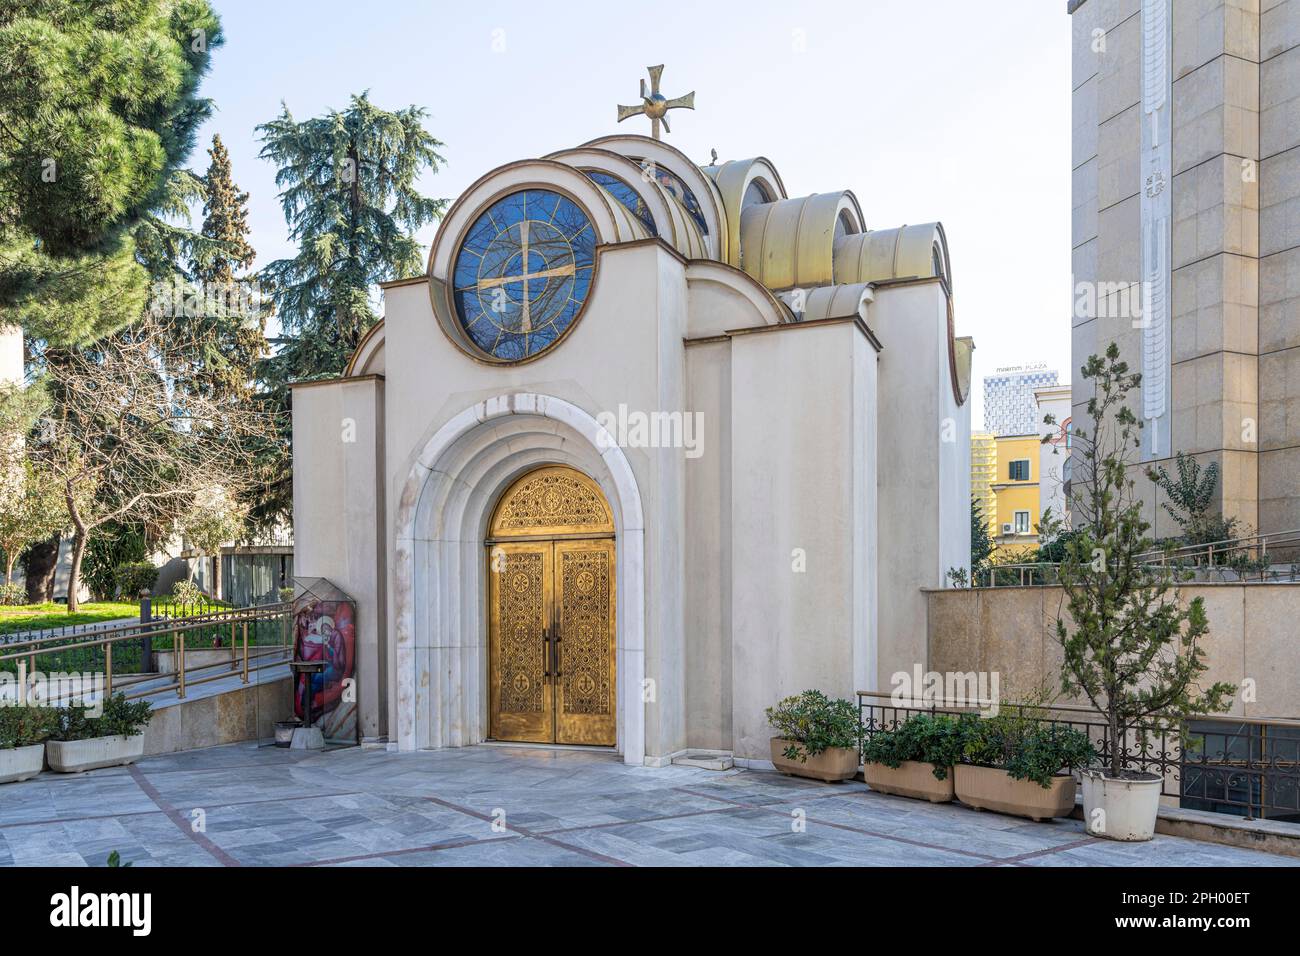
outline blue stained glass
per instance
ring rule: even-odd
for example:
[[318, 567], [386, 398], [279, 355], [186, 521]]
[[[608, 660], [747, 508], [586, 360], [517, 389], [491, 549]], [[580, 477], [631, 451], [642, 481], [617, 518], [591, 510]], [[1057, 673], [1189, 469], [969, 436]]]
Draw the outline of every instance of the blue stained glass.
[[535, 355], [554, 344], [574, 320], [589, 294], [595, 255], [596, 235], [591, 223], [579, 205], [552, 190], [528, 189], [505, 196], [479, 215], [466, 234], [453, 266], [453, 300], [463, 329], [477, 348], [502, 361], [516, 361]]
[[661, 165], [645, 159], [637, 159], [643, 170], [651, 173], [662, 187], [666, 189], [685, 209], [704, 235], [709, 235], [708, 226], [700, 204], [694, 193], [680, 177]]
[[608, 173], [596, 170], [584, 170], [587, 176], [611, 194], [619, 203], [632, 212], [652, 236], [658, 236], [657, 228], [652, 215], [645, 203], [632, 187], [622, 180]]

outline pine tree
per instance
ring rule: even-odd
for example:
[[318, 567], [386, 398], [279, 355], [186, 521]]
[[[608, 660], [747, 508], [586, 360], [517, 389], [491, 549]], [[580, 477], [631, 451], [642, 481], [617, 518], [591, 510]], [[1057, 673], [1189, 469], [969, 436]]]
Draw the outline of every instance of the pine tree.
[[[1193, 597], [1184, 606], [1177, 585], [1181, 575], [1168, 560], [1154, 561], [1143, 504], [1130, 473], [1143, 427], [1131, 410], [1130, 393], [1141, 385], [1141, 374], [1130, 372], [1114, 342], [1102, 356], [1092, 355], [1080, 370], [1084, 385], [1094, 387], [1086, 409], [1091, 431], [1076, 425], [1072, 435], [1074, 459], [1069, 508], [1074, 532], [1066, 539], [1058, 573], [1067, 613], [1058, 614], [1055, 631], [1063, 651], [1060, 686], [1066, 695], [1085, 698], [1107, 723], [1110, 777], [1120, 778], [1124, 770], [1124, 742], [1149, 730], [1174, 730], [1190, 715], [1228, 711], [1236, 686], [1223, 682], [1202, 686], [1209, 626], [1202, 596]], [[1065, 529], [1062, 520], [1048, 514], [1041, 525], [1045, 539], [1060, 539]]]
[[[437, 150], [443, 145], [422, 127], [428, 111], [413, 105], [391, 113], [380, 109], [364, 94], [353, 96], [347, 109], [298, 122], [284, 106], [278, 118], [259, 127], [263, 145], [261, 156], [276, 163], [281, 203], [291, 236], [300, 248], [295, 257], [270, 263], [260, 274], [271, 291], [285, 336], [275, 341], [280, 350], [262, 365], [267, 401], [287, 410], [289, 382], [339, 376], [362, 337], [379, 320], [371, 303], [376, 283], [418, 274], [423, 268], [421, 248], [413, 233], [442, 215], [447, 200], [427, 198], [416, 191], [416, 181], [425, 170], [437, 172], [444, 160]], [[286, 432], [268, 452], [267, 470], [277, 476], [253, 514], [263, 523], [290, 512], [292, 482], [289, 465], [289, 437]]]
[[329, 356], [326, 368], [306, 364], [294, 369], [296, 378], [338, 374], [362, 337], [377, 320], [370, 302], [372, 287], [378, 282], [417, 274], [422, 270], [421, 251], [413, 232], [441, 215], [447, 201], [420, 196], [414, 182], [426, 168], [436, 173], [444, 159], [436, 151], [442, 144], [422, 128], [427, 110], [413, 106], [392, 113], [380, 110], [364, 94], [353, 96], [349, 108], [298, 123], [284, 106], [279, 117], [259, 127], [264, 145], [260, 155], [278, 163], [277, 183], [290, 237], [300, 245], [297, 257], [270, 263], [262, 273], [272, 284], [280, 322], [289, 335], [319, 340], [301, 354], [312, 363]]
[[32, 337], [63, 343], [86, 342], [136, 319], [147, 301], [149, 275], [137, 259], [135, 227], [161, 204], [212, 105], [197, 93], [213, 49], [222, 42], [220, 23], [207, 0], [9, 0], [0, 7], [0, 322], [21, 324]]

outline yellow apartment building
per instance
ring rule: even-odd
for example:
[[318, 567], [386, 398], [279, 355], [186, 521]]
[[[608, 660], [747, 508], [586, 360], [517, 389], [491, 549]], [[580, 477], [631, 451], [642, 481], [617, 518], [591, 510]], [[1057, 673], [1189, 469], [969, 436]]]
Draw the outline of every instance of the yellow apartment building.
[[1040, 462], [1041, 436], [1034, 435], [996, 437], [996, 474], [990, 488], [996, 500], [996, 521], [991, 534], [997, 546], [994, 560], [1005, 561], [1027, 556], [1038, 547], [1040, 508]]

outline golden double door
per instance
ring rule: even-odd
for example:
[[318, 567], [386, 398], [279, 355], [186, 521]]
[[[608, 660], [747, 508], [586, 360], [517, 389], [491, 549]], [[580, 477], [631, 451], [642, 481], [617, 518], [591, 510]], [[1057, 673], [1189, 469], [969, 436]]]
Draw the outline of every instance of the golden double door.
[[527, 474], [507, 491], [494, 517], [488, 543], [490, 735], [500, 740], [613, 746], [616, 742], [615, 561], [612, 519], [598, 487], [587, 476], [567, 468], [552, 466]]

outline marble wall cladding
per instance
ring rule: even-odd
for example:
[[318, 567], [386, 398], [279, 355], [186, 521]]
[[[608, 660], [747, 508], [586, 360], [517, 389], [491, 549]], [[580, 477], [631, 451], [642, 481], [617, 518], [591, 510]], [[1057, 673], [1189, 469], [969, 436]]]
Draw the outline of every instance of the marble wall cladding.
[[1223, 154], [1175, 176], [1173, 190], [1173, 265], [1175, 269], [1222, 251], [1256, 258], [1260, 251], [1260, 189], [1257, 181], [1243, 177], [1240, 159]]
[[1230, 56], [1219, 56], [1173, 82], [1173, 138], [1175, 175], [1225, 153], [1241, 158], [1254, 159], [1258, 157], [1260, 127], [1259, 108], [1259, 64]]
[[1097, 82], [1095, 77], [1091, 77], [1072, 93], [1072, 168], [1076, 168], [1080, 165], [1096, 155], [1098, 147], [1098, 119]]
[[1300, 246], [1300, 149], [1290, 149], [1261, 160], [1259, 178], [1259, 247], [1261, 255], [1267, 256]]
[[1300, 0], [1260, 0], [1260, 60], [1267, 60], [1300, 45]]
[[[218, 746], [225, 744], [273, 737], [275, 721], [289, 718], [293, 711], [292, 678], [285, 676], [202, 697], [167, 702], [166, 706], [156, 707], [145, 733], [145, 754], [151, 755]], [[190, 695], [203, 692], [195, 688]]]
[[1210, 452], [1225, 448], [1249, 452], [1255, 451], [1255, 433], [1248, 423], [1258, 421], [1257, 390], [1257, 356], [1218, 352], [1173, 365], [1173, 385], [1176, 398], [1173, 420], [1173, 447], [1188, 453]]
[[1300, 283], [1300, 246], [1260, 259], [1259, 310], [1259, 346], [1261, 353], [1300, 346]]
[[1259, 359], [1260, 376], [1259, 387], [1259, 443], [1261, 451], [1300, 447], [1300, 348], [1291, 348], [1262, 355]]
[[1300, 215], [1300, 84], [1300, 0], [1266, 0], [1261, 19], [1261, 111], [1261, 240], [1260, 327], [1261, 349], [1270, 353], [1261, 368], [1261, 415], [1269, 413], [1261, 425], [1264, 452], [1260, 465], [1260, 517], [1273, 527], [1300, 528], [1300, 412], [1294, 399], [1292, 379], [1298, 371], [1295, 355], [1300, 343], [1300, 225], [1295, 221]]
[[1095, 304], [1091, 297], [1085, 294], [1098, 277], [1098, 241], [1094, 238], [1073, 249], [1071, 257], [1074, 301], [1072, 311], [1074, 324], [1078, 324], [1095, 317], [1096, 313]]
[[1140, 99], [1141, 51], [1140, 39], [1141, 29], [1140, 17], [1132, 16], [1106, 32], [1104, 51], [1097, 54], [1098, 110], [1099, 121], [1103, 122], [1138, 103]]
[[1137, 195], [1101, 210], [1098, 219], [1099, 228], [1096, 279], [1101, 283], [1130, 283], [1138, 281], [1141, 275], [1140, 240], [1140, 208]]
[[1198, 69], [1213, 59], [1225, 54], [1243, 60], [1258, 61], [1260, 48], [1260, 0], [1175, 0], [1172, 29], [1174, 78], [1178, 78]]
[[1258, 347], [1259, 260], [1225, 253], [1202, 259], [1174, 271], [1172, 287], [1173, 361], [1177, 363], [1221, 351], [1254, 354]]
[[1259, 453], [1258, 475], [1260, 526], [1276, 529], [1300, 529], [1300, 447], [1291, 447], [1274, 451], [1264, 450]]
[[[1058, 615], [1070, 623], [1059, 587], [927, 591], [929, 610], [929, 669], [943, 672], [998, 671], [1004, 701], [1023, 695], [1026, 688], [1057, 683], [1062, 653], [1054, 632]], [[1192, 584], [1181, 586], [1181, 601], [1201, 598], [1209, 621], [1209, 635], [1203, 644], [1209, 669], [1204, 681], [1240, 682], [1248, 677], [1256, 682], [1257, 693], [1254, 701], [1233, 700], [1232, 715], [1287, 718], [1300, 717], [1300, 657], [1294, 653], [1294, 621], [1300, 614], [1300, 589], [1287, 585]]]
[[[1259, 453], [1253, 448], [1247, 451], [1239, 450], [1226, 450], [1220, 453], [1222, 509], [1227, 514], [1236, 517], [1240, 523], [1240, 532], [1245, 536], [1261, 530], [1258, 502], [1259, 466]], [[1270, 525], [1267, 530], [1277, 531], [1288, 529]]]
[[1096, 159], [1091, 159], [1072, 171], [1072, 194], [1073, 198], [1072, 221], [1072, 246], [1078, 246], [1096, 236], [1098, 231], [1098, 167]]
[[1300, 45], [1296, 45], [1261, 64], [1259, 74], [1260, 137], [1259, 148], [1261, 157], [1270, 157], [1300, 145], [1300, 49]]
[[1141, 182], [1139, 152], [1141, 108], [1136, 104], [1100, 124], [1098, 134], [1098, 157], [1094, 162], [1097, 168], [1096, 201], [1099, 208], [1105, 209], [1138, 194]]

